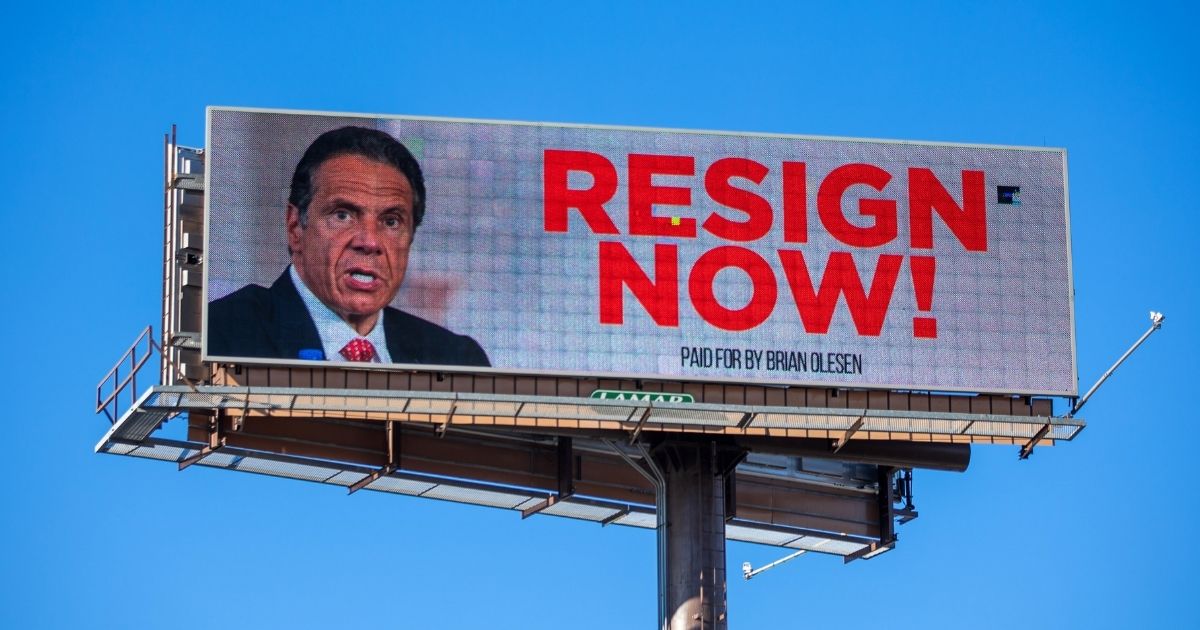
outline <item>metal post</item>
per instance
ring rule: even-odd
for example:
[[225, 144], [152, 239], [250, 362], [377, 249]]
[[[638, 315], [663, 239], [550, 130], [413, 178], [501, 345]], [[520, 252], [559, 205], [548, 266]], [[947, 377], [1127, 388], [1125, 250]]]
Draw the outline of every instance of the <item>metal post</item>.
[[1090, 398], [1100, 387], [1120, 366], [1143, 343], [1156, 331], [1162, 326], [1165, 317], [1161, 312], [1150, 311], [1150, 317], [1152, 324], [1150, 328], [1115, 362], [1074, 406], [1067, 415], [1067, 417], [1074, 417], [1082, 408]]
[[725, 499], [726, 479], [743, 454], [739, 448], [709, 440], [664, 442], [653, 449], [652, 460], [664, 477], [659, 518], [665, 520], [664, 553], [660, 553], [660, 588], [667, 590], [659, 596], [664, 605], [659, 626], [665, 630], [723, 630], [727, 628], [725, 530], [726, 503]]
[[801, 549], [761, 567], [754, 570], [749, 562], [743, 562], [743, 575], [745, 580], [749, 580], [761, 573], [765, 571], [780, 565], [807, 553], [807, 550]]
[[[1092, 396], [1115, 371], [1156, 331], [1161, 328], [1165, 316], [1160, 312], [1150, 311], [1149, 315], [1152, 323], [1150, 327], [1098, 380], [1073, 406], [1065, 416], [1067, 418], [1074, 418]], [[1049, 434], [1053, 423], [1048, 422], [1019, 450], [1019, 458], [1023, 460], [1028, 458], [1036, 446]]]

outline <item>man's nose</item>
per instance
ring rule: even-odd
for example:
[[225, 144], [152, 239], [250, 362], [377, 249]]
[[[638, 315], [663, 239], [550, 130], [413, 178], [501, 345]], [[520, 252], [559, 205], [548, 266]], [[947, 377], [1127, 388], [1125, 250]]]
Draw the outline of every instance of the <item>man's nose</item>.
[[351, 248], [360, 252], [373, 254], [381, 252], [381, 246], [379, 236], [379, 226], [373, 221], [363, 221], [358, 224], [352, 236], [350, 244]]

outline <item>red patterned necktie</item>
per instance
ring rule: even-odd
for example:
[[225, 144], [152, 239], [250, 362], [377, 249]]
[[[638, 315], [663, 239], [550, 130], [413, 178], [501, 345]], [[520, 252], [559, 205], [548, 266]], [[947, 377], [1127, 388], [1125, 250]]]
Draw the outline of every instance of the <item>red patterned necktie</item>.
[[375, 348], [371, 342], [362, 338], [356, 338], [351, 341], [338, 352], [349, 361], [356, 362], [372, 362], [377, 356]]

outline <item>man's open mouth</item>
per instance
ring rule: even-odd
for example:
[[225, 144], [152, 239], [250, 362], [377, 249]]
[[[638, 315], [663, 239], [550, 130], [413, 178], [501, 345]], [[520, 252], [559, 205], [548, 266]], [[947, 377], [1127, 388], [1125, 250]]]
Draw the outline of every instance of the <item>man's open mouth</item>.
[[359, 270], [355, 270], [348, 273], [348, 282], [351, 288], [362, 290], [373, 290], [379, 285], [380, 281], [374, 274], [366, 271]]

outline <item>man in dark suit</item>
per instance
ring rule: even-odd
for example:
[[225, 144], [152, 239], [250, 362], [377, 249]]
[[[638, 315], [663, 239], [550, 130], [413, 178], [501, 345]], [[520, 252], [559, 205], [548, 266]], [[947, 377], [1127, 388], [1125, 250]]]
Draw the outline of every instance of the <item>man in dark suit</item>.
[[425, 189], [420, 167], [408, 149], [384, 132], [360, 127], [345, 127], [322, 134], [310, 145], [294, 171], [286, 214], [288, 249], [293, 262], [269, 288], [251, 284], [208, 305], [207, 355], [223, 357], [252, 357], [463, 366], [489, 366], [488, 357], [475, 340], [389, 306], [405, 276], [412, 239], [424, 215]]

